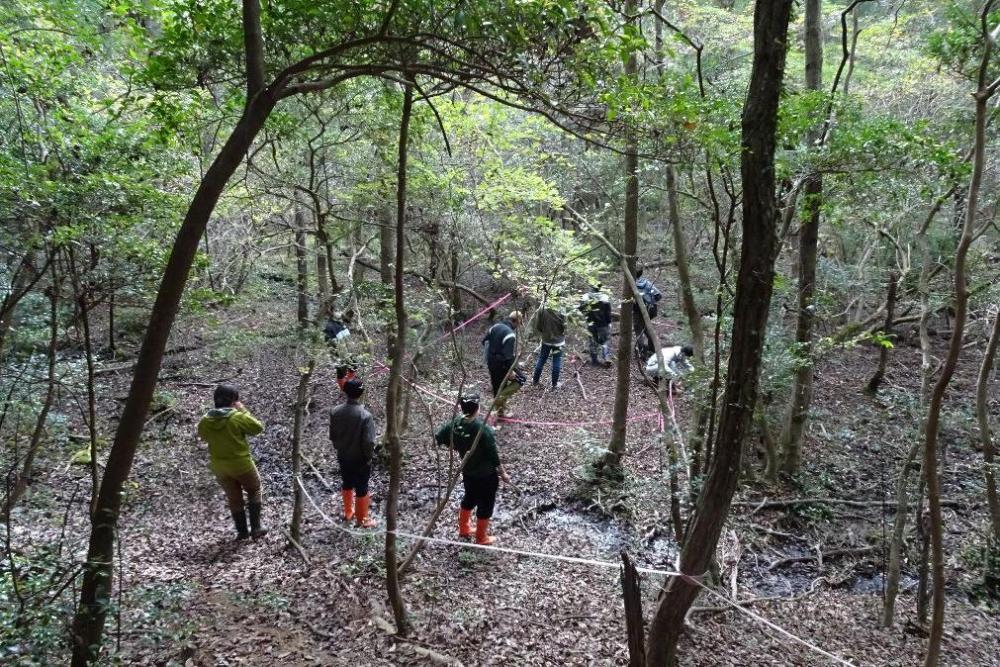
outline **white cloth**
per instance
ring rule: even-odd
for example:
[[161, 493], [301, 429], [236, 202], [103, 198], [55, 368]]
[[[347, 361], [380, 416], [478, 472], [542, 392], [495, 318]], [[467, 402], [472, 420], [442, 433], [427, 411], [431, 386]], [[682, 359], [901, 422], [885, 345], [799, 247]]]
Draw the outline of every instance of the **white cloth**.
[[[660, 352], [666, 372], [671, 379], [677, 378], [689, 371], [693, 369], [687, 358], [683, 353], [681, 345], [662, 348]], [[656, 354], [652, 354], [648, 359], [645, 366], [645, 370], [648, 375], [654, 376], [658, 376], [659, 370]]]

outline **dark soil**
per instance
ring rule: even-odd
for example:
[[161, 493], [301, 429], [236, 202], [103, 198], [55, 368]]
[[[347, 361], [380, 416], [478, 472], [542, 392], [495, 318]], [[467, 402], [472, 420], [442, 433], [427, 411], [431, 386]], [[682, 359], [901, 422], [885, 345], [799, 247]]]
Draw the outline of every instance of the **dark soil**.
[[[308, 564], [281, 534], [291, 514], [290, 442], [295, 388], [303, 358], [282, 344], [280, 304], [263, 305], [253, 314], [226, 314], [226, 326], [206, 315], [184, 324], [172, 345], [196, 349], [169, 356], [160, 387], [173, 408], [151, 421], [137, 458], [122, 520], [122, 618], [109, 620], [109, 647], [120, 641], [120, 660], [134, 665], [390, 665], [453, 660], [468, 665], [565, 665], [626, 664], [627, 650], [617, 569], [431, 544], [424, 549], [402, 584], [414, 630], [408, 639], [393, 638], [384, 589], [381, 533], [357, 539], [327, 524], [308, 503], [302, 530]], [[786, 630], [858, 665], [912, 665], [921, 663], [925, 643], [914, 620], [916, 569], [907, 563], [896, 627], [880, 629], [882, 538], [893, 517], [878, 502], [891, 497], [892, 479], [916, 429], [915, 397], [919, 351], [902, 345], [892, 352], [886, 387], [877, 401], [859, 391], [875, 362], [870, 348], [836, 351], [819, 368], [802, 478], [779, 487], [745, 485], [720, 547], [721, 590]], [[620, 489], [595, 491], [587, 482], [587, 465], [607, 442], [608, 427], [501, 426], [498, 443], [514, 484], [502, 488], [494, 524], [500, 546], [614, 562], [625, 549], [644, 567], [672, 569], [676, 552], [669, 520], [669, 486], [655, 418], [630, 423], [626, 478]], [[945, 512], [948, 588], [948, 613], [942, 665], [1000, 665], [1000, 617], [971, 595], [981, 575], [975, 556], [986, 523], [969, 406], [979, 355], [967, 353], [948, 396], [944, 495], [965, 505]], [[206, 383], [228, 377], [241, 386], [245, 404], [268, 425], [253, 445], [264, 483], [270, 535], [260, 542], [235, 544], [222, 495], [206, 466], [207, 456], [193, 429], [211, 394]], [[743, 614], [717, 610], [721, 600], [703, 594], [683, 645], [683, 665], [820, 665], [830, 661]], [[413, 393], [407, 437], [400, 524], [406, 532], [420, 532], [431, 513], [447, 473], [448, 453], [433, 446], [430, 429], [452, 415], [451, 406], [423, 394]], [[600, 421], [611, 417], [614, 370], [581, 366], [578, 359], [568, 362], [558, 391], [526, 386], [512, 402], [513, 416], [530, 421]], [[77, 489], [87, 489], [86, 470], [68, 467], [65, 459], [44, 461], [28, 501], [12, 520], [15, 544], [55, 541], [63, 509]], [[340, 401], [329, 362], [316, 372], [303, 449], [323, 478], [336, 488], [339, 473], [327, 439], [326, 410]], [[454, 396], [460, 377], [445, 345], [430, 350], [419, 385], [443, 396]], [[874, 501], [865, 509], [818, 505], [755, 511], [758, 500], [827, 497]], [[488, 381], [478, 361], [479, 324], [462, 333], [469, 381], [488, 397]], [[130, 377], [126, 372], [104, 376], [103, 413], [115, 414]], [[67, 545], [82, 557], [87, 534], [81, 494], [77, 492]], [[340, 511], [340, 501], [307, 466], [306, 488], [331, 516]], [[880, 547], [858, 556], [773, 565], [778, 561], [836, 548]], [[367, 403], [381, 424], [386, 374], [369, 369]], [[654, 412], [655, 399], [634, 371], [630, 415]], [[455, 492], [433, 535], [452, 540], [460, 491]], [[388, 474], [380, 467], [373, 476], [374, 515], [382, 517]], [[661, 578], [650, 574], [643, 581], [646, 613], [652, 612]], [[681, 393], [676, 405], [683, 424], [691, 398]], [[246, 329], [248, 339], [234, 342], [233, 331]]]

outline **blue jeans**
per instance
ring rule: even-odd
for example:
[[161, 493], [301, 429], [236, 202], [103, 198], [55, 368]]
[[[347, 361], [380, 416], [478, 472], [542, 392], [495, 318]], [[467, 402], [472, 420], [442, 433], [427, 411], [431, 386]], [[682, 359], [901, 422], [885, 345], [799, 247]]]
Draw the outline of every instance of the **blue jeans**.
[[564, 345], [553, 345], [542, 343], [541, 348], [536, 363], [534, 371], [533, 384], [538, 384], [542, 371], [547, 360], [551, 353], [552, 359], [552, 386], [557, 386], [562, 364], [562, 354]]

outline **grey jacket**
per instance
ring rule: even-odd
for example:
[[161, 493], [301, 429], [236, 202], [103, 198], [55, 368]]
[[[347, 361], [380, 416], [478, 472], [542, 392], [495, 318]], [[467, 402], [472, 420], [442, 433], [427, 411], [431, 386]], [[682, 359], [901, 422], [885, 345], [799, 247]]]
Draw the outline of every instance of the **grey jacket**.
[[339, 459], [354, 462], [362, 461], [369, 462], [373, 459], [375, 443], [375, 430], [372, 416], [357, 400], [349, 399], [346, 403], [334, 408], [330, 414], [330, 439]]

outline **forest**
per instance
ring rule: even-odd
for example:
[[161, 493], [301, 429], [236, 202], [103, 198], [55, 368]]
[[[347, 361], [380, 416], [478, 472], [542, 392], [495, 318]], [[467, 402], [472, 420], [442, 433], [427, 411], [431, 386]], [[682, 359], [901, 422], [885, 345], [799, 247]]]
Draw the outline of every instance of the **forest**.
[[982, 0], [2, 0], [0, 21], [0, 665], [627, 665], [634, 667], [761, 665], [1000, 666], [1000, 464], [998, 460], [1000, 309], [1000, 1]]

